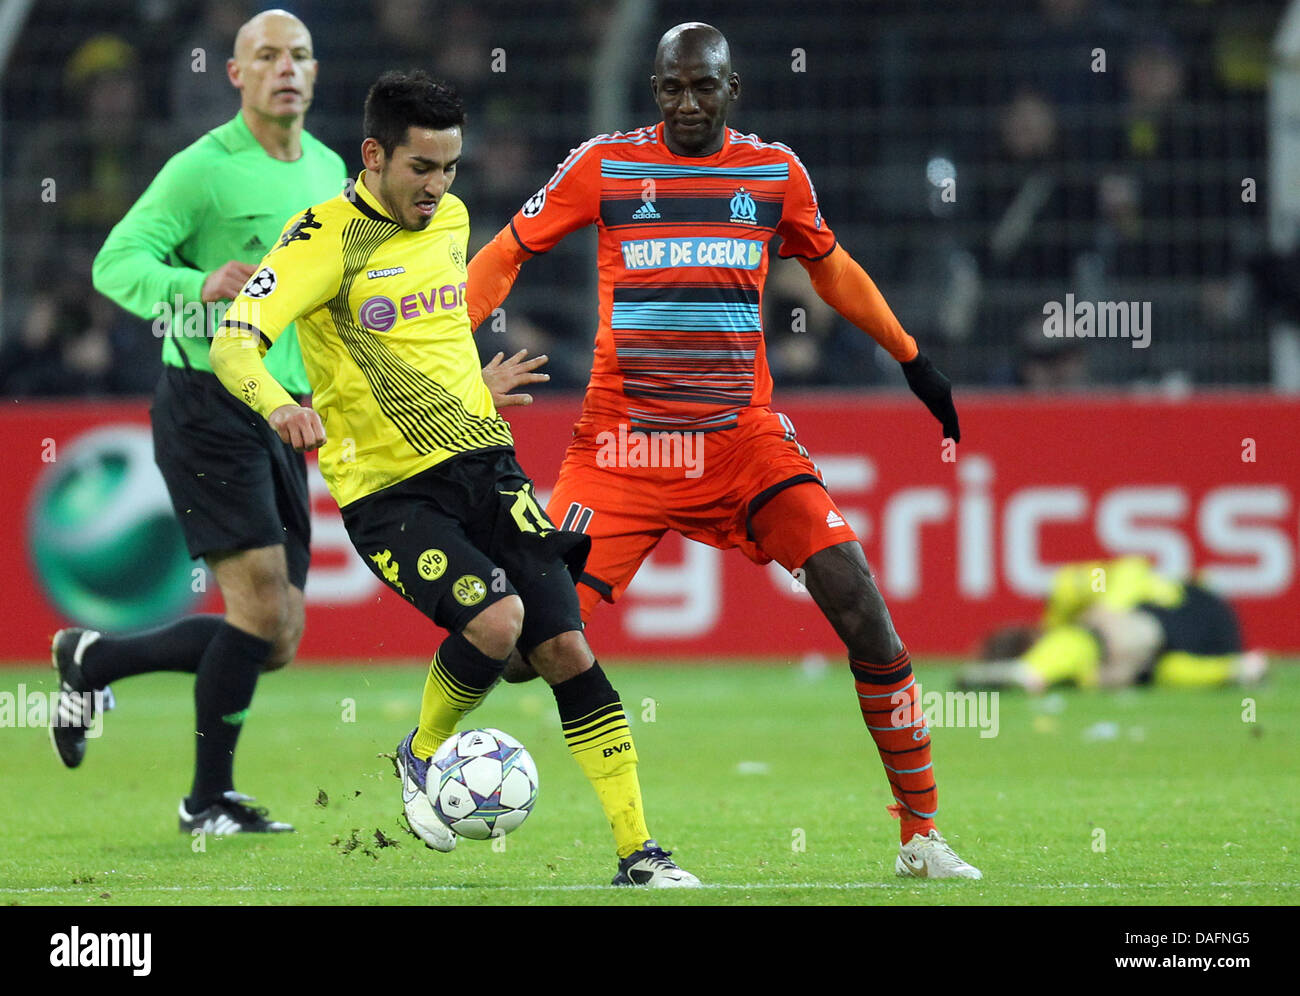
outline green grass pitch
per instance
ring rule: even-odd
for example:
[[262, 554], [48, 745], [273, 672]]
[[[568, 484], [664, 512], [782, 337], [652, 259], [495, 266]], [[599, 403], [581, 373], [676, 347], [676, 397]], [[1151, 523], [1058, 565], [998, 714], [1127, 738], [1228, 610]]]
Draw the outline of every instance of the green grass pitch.
[[[464, 840], [450, 856], [429, 851], [399, 828], [400, 794], [387, 753], [413, 724], [423, 678], [422, 666], [297, 668], [269, 676], [261, 684], [241, 745], [236, 783], [299, 828], [295, 835], [208, 840], [201, 851], [176, 826], [176, 803], [188, 787], [191, 760], [192, 678], [157, 674], [120, 683], [118, 702], [81, 768], [68, 772], [57, 762], [44, 729], [1, 728], [0, 903], [11, 905], [374, 904], [876, 904], [1293, 905], [1300, 903], [1297, 820], [1300, 798], [1300, 667], [1282, 664], [1259, 690], [1068, 693], [1035, 700], [1007, 692], [998, 699], [998, 735], [982, 738], [978, 728], [936, 728], [934, 738], [944, 831], [959, 853], [983, 869], [983, 882], [910, 882], [893, 877], [897, 838], [879, 761], [858, 713], [848, 668], [777, 665], [656, 667], [607, 664], [632, 721], [651, 830], [711, 887], [697, 892], [614, 890], [607, 885], [615, 869], [611, 840], [594, 796], [564, 747], [549, 691], [540, 683], [500, 687], [470, 720], [511, 732], [529, 746], [540, 768], [540, 800], [526, 825], [500, 843]], [[0, 670], [0, 694], [50, 692], [53, 673], [48, 669]], [[947, 688], [951, 672], [934, 660], [917, 666], [926, 696]]]

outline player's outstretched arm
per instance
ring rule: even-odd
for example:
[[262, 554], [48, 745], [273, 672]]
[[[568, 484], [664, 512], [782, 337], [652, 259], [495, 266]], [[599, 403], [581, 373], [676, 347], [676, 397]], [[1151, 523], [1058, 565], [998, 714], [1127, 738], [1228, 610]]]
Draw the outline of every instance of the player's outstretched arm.
[[325, 432], [319, 414], [312, 409], [294, 404], [290, 404], [275, 409], [267, 416], [267, 420], [272, 429], [276, 431], [282, 441], [291, 446], [298, 452], [312, 451], [323, 445], [326, 440]]
[[507, 407], [529, 405], [533, 400], [532, 395], [511, 393], [517, 388], [528, 384], [543, 383], [549, 380], [549, 375], [534, 372], [549, 360], [545, 353], [527, 360], [528, 349], [522, 349], [506, 360], [503, 352], [498, 352], [482, 371], [482, 376], [491, 393], [494, 406], [499, 410]]
[[920, 351], [913, 337], [905, 332], [872, 279], [842, 246], [837, 245], [829, 255], [817, 260], [799, 260], [809, 274], [815, 291], [842, 316], [869, 335], [900, 362], [910, 388], [941, 423], [945, 437], [960, 442], [960, 427], [953, 402], [950, 382]]
[[915, 358], [901, 364], [909, 386], [915, 395], [919, 397], [943, 427], [944, 437], [959, 442], [961, 437], [958, 418], [953, 401], [950, 380], [919, 350]]
[[522, 263], [532, 255], [522, 248], [507, 225], [486, 245], [478, 251], [469, 263], [467, 277], [467, 306], [471, 328], [476, 330], [504, 301], [518, 275]]
[[[288, 326], [309, 315], [338, 293], [342, 262], [336, 226], [315, 221], [313, 236], [292, 237], [322, 208], [320, 204], [288, 219], [279, 242], [254, 269], [265, 276], [263, 282], [254, 281], [235, 294], [217, 329], [208, 354], [212, 369], [227, 390], [264, 417], [285, 443], [300, 451], [317, 449], [327, 441], [319, 414], [298, 404], [271, 375], [262, 357]], [[306, 359], [309, 349], [301, 328], [298, 337]], [[228, 265], [227, 280], [237, 279], [238, 271]]]
[[318, 414], [314, 410], [300, 406], [271, 375], [262, 358], [262, 348], [254, 337], [223, 326], [220, 333], [213, 341], [209, 356], [213, 370], [225, 388], [264, 417], [282, 440], [300, 452], [319, 448], [325, 442], [326, 436]]

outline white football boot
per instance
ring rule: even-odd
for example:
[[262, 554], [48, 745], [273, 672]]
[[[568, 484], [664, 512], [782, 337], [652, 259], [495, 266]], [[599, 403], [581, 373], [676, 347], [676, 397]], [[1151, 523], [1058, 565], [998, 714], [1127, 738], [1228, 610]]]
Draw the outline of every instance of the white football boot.
[[413, 730], [398, 746], [395, 757], [395, 765], [402, 784], [402, 794], [405, 814], [411, 832], [432, 849], [442, 852], [450, 852], [456, 847], [457, 837], [438, 817], [426, 791], [426, 780], [431, 761], [416, 758], [410, 748], [416, 731]]
[[615, 886], [640, 886], [652, 888], [694, 888], [702, 886], [700, 880], [694, 875], [677, 866], [670, 858], [672, 852], [663, 850], [654, 840], [647, 840], [641, 849], [620, 860], [618, 871], [611, 884]]
[[897, 876], [927, 879], [957, 878], [982, 879], [982, 874], [978, 869], [961, 859], [952, 849], [937, 829], [931, 829], [927, 835], [914, 834], [909, 843], [901, 844], [895, 864]]

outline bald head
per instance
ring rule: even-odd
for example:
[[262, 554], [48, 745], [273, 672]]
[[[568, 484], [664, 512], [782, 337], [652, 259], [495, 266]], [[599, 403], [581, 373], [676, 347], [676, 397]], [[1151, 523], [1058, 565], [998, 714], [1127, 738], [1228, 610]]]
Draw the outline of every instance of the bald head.
[[307, 45], [310, 50], [311, 44], [310, 33], [303, 22], [294, 15], [282, 9], [270, 9], [257, 14], [240, 27], [235, 39], [233, 55], [236, 61], [246, 61], [259, 44], [268, 34], [277, 35], [283, 32], [298, 33], [305, 36]]
[[663, 35], [656, 50], [651, 87], [663, 117], [665, 141], [670, 151], [679, 156], [700, 157], [713, 154], [721, 149], [728, 110], [740, 95], [740, 78], [732, 71], [729, 47], [722, 33], [710, 25], [697, 21], [676, 25]]
[[731, 59], [729, 46], [724, 36], [717, 28], [703, 22], [688, 22], [671, 27], [660, 39], [655, 53], [654, 68], [655, 75], [663, 75], [666, 65], [688, 61], [702, 61], [717, 71], [719, 78], [725, 79], [731, 74]]
[[236, 34], [233, 57], [226, 62], [229, 80], [241, 93], [241, 106], [246, 119], [254, 118], [282, 127], [301, 127], [302, 119], [312, 100], [317, 69], [310, 33], [301, 20], [284, 10], [274, 9], [261, 12], [245, 23]]

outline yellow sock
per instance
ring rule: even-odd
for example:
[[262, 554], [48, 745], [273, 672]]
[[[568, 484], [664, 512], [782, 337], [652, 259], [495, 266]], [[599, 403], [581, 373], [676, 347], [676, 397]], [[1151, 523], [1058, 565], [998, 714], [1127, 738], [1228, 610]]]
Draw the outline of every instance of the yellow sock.
[[440, 647], [432, 662], [424, 684], [418, 727], [412, 743], [412, 751], [417, 758], [427, 759], [453, 734], [461, 717], [484, 698], [504, 667], [504, 661], [495, 661], [483, 654], [459, 634], [451, 634]]
[[623, 858], [642, 848], [650, 834], [646, 824], [637, 770], [638, 756], [621, 702], [597, 662], [590, 669], [553, 687], [566, 743], [579, 766], [594, 788], [613, 832], [618, 857]]
[[623, 858], [640, 849], [650, 836], [645, 820], [637, 770], [638, 757], [621, 704], [617, 702], [564, 725], [565, 739], [575, 759], [595, 790], [613, 832], [618, 856]]
[[1101, 650], [1096, 636], [1084, 627], [1073, 625], [1062, 625], [1051, 628], [1030, 647], [1021, 658], [1048, 686], [1060, 683], [1073, 683], [1081, 687], [1096, 687], [1100, 668]]
[[1202, 656], [1179, 651], [1170, 651], [1160, 656], [1156, 663], [1153, 680], [1156, 685], [1166, 687], [1197, 688], [1222, 686], [1231, 683], [1234, 677], [1238, 655]]

